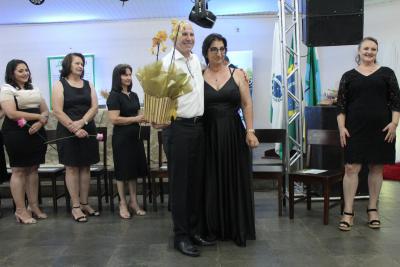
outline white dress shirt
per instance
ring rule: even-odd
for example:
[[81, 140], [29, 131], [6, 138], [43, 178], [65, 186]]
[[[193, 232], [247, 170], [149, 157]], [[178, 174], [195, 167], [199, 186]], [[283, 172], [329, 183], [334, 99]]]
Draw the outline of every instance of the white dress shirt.
[[[195, 54], [191, 54], [189, 58], [185, 58], [178, 50], [175, 50], [175, 58], [173, 62], [175, 63], [176, 67], [186, 73], [190, 78], [190, 82], [192, 89], [190, 93], [183, 95], [178, 98], [177, 116], [184, 118], [191, 118], [203, 115], [204, 111], [204, 83], [201, 66], [200, 62], [198, 58]], [[170, 65], [173, 52], [172, 49], [162, 60], [164, 68], [168, 70], [169, 64]]]

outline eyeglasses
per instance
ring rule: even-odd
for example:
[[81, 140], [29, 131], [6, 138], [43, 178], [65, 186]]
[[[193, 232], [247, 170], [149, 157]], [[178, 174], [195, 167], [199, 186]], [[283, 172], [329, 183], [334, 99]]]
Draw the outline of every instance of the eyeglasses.
[[209, 47], [209, 51], [212, 53], [217, 54], [219, 52], [222, 54], [224, 54], [226, 50], [225, 47], [221, 47], [219, 48], [215, 47], [211, 47], [210, 49]]

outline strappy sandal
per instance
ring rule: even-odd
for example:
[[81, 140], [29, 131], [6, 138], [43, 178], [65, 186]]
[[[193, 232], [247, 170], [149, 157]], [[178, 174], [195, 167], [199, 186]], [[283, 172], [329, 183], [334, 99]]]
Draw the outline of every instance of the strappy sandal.
[[343, 214], [346, 215], [351, 216], [350, 222], [343, 221], [343, 220], [339, 222], [339, 224], [338, 228], [342, 231], [350, 231], [353, 225], [354, 216], [354, 212], [350, 213], [344, 211]]
[[[75, 218], [75, 217], [72, 212], [72, 216], [75, 221], [79, 223], [86, 223], [88, 220], [86, 216], [87, 215], [83, 215], [79, 217]], [[76, 207], [72, 207], [72, 209], [80, 209], [80, 206]]]
[[144, 216], [146, 215], [146, 211], [142, 210], [139, 206], [136, 208], [134, 208], [131, 204], [130, 202], [129, 208], [128, 206], [130, 212], [133, 214], [137, 215], [138, 216]]
[[[91, 212], [89, 211], [85, 208], [81, 210], [83, 211], [83, 212], [90, 216], [100, 216], [100, 212], [96, 210], [94, 210]], [[80, 203], [80, 205], [84, 207], [84, 206], [88, 206], [88, 203]]]
[[[381, 223], [380, 220], [375, 219], [373, 220], [368, 220], [367, 225], [368, 223], [368, 227], [370, 227], [372, 229], [379, 229], [381, 227]], [[374, 209], [368, 209], [367, 207], [367, 213], [373, 212], [377, 212], [378, 214], [378, 210], [376, 208]]]
[[128, 208], [126, 203], [121, 205], [121, 203], [119, 203], [119, 214], [120, 218], [125, 219], [130, 219], [132, 218], [130, 213], [129, 212]]

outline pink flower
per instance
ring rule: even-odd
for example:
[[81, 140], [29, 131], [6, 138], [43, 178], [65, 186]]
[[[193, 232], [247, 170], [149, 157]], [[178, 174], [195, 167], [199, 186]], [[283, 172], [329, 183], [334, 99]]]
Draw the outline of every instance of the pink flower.
[[27, 123], [27, 121], [23, 118], [21, 118], [17, 120], [17, 123], [20, 128], [23, 128]]
[[96, 136], [96, 139], [99, 141], [103, 141], [104, 138], [102, 133], [98, 133]]

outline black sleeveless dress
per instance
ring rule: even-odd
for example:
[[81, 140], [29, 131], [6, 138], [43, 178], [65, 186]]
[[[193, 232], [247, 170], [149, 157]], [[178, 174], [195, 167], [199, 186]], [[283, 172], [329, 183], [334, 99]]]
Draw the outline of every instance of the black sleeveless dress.
[[[71, 136], [75, 136], [57, 141], [57, 146], [59, 158], [59, 162], [67, 166], [87, 166], [99, 162], [99, 145], [95, 135], [97, 134], [96, 130], [96, 126], [93, 120], [82, 128], [87, 131], [89, 135], [94, 135], [87, 138], [78, 138], [59, 122], [57, 125], [57, 138]], [[84, 86], [81, 88], [72, 87], [65, 79], [61, 79], [64, 91], [64, 103], [63, 110], [73, 121], [81, 119], [91, 107], [91, 89], [88, 81], [84, 80]]]
[[370, 75], [366, 76], [353, 69], [344, 73], [341, 79], [338, 95], [337, 108], [338, 114], [342, 113], [346, 115], [345, 124], [350, 136], [347, 140], [347, 144], [344, 149], [346, 163], [385, 164], [391, 164], [395, 162], [395, 142], [389, 143], [384, 141], [387, 131], [381, 132], [392, 120], [392, 111], [400, 112], [400, 94], [399, 87], [394, 71], [387, 67], [381, 67]]
[[246, 240], [255, 240], [255, 222], [250, 150], [245, 141], [246, 133], [238, 112], [241, 103], [239, 88], [233, 77], [233, 71], [231, 77], [223, 87], [218, 91], [205, 82], [204, 90], [205, 94], [205, 109], [204, 113], [206, 142], [206, 219], [210, 236], [223, 240], [233, 240], [238, 246], [246, 246]]
[[[29, 167], [41, 164], [45, 162], [45, 155], [48, 147], [43, 143], [47, 140], [45, 130], [43, 126], [37, 133], [30, 135], [29, 132], [30, 125], [34, 124], [37, 121], [28, 121], [28, 125], [26, 125], [22, 128], [18, 126], [17, 121], [11, 120], [6, 116], [5, 117], [2, 128], [2, 133], [4, 138], [4, 142], [9, 159], [10, 165], [12, 167]], [[38, 108], [19, 109], [17, 99], [14, 97], [17, 110], [30, 113], [40, 113], [40, 109]], [[0, 162], [4, 161], [0, 158]], [[4, 169], [2, 169], [2, 173], [4, 173]]]
[[[116, 179], [120, 181], [132, 180], [138, 177], [145, 177], [147, 174], [147, 165], [143, 142], [140, 138], [140, 127], [138, 123], [134, 123], [127, 125], [115, 125], [113, 129], [112, 144], [115, 175]], [[120, 117], [130, 117], [137, 116], [140, 108], [139, 98], [136, 93], [130, 92], [129, 96], [121, 92], [112, 90], [107, 100], [107, 104], [108, 110], [120, 110]]]

